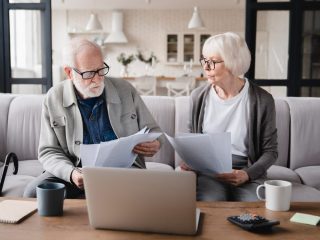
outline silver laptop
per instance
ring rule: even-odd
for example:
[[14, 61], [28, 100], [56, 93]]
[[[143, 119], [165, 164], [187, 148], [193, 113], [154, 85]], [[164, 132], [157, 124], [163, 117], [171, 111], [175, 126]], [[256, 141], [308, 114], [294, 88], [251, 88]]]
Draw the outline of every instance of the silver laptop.
[[160, 233], [181, 234], [189, 235], [196, 234], [197, 230], [200, 212], [196, 207], [196, 177], [194, 173], [190, 172], [163, 171], [151, 170], [113, 168], [84, 168], [84, 184], [86, 195], [88, 212], [90, 224], [93, 228], [150, 232]]

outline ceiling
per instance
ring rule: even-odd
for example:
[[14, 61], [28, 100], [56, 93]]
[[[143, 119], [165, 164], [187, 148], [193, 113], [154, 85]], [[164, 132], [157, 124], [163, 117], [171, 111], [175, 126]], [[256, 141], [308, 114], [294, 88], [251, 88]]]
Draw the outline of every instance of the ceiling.
[[98, 10], [125, 9], [190, 9], [197, 5], [201, 9], [243, 9], [245, 5], [245, 0], [52, 0], [52, 9], [91, 9]]

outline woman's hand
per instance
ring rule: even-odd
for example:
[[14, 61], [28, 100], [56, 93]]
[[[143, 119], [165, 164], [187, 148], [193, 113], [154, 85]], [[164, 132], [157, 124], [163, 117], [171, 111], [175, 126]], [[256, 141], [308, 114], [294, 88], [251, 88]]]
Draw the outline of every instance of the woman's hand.
[[146, 142], [139, 144], [134, 147], [133, 152], [137, 154], [140, 154], [147, 157], [151, 157], [155, 154], [157, 153], [160, 148], [160, 142], [157, 140], [155, 140], [151, 142]]
[[186, 171], [192, 171], [192, 170], [186, 163], [182, 161], [180, 164], [180, 166], [181, 170]]
[[234, 170], [230, 173], [225, 173], [217, 174], [215, 177], [217, 180], [225, 182], [231, 184], [235, 186], [238, 186], [248, 181], [249, 180], [249, 176], [248, 175], [245, 171], [241, 170]]

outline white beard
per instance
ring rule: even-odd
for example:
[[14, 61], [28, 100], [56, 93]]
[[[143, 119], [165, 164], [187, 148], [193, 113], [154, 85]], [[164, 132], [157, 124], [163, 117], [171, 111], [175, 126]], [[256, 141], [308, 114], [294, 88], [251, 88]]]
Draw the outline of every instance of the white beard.
[[96, 83], [92, 82], [89, 86], [85, 87], [84, 88], [81, 84], [81, 80], [77, 78], [74, 78], [73, 81], [74, 85], [77, 90], [85, 99], [87, 98], [91, 98], [100, 96], [103, 92], [105, 85], [103, 80], [97, 89], [95, 89], [95, 92], [92, 92], [91, 89], [96, 87], [98, 86]]

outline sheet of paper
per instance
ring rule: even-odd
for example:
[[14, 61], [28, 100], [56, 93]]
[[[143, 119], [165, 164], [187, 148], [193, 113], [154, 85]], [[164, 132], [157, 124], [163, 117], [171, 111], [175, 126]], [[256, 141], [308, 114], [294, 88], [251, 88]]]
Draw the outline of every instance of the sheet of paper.
[[95, 166], [114, 167], [121, 167], [126, 168], [132, 166], [133, 163], [137, 155], [132, 152], [133, 149], [137, 144], [145, 142], [152, 141], [159, 137], [163, 133], [149, 133], [141, 134], [137, 134], [126, 137], [121, 138], [115, 141], [111, 147], [109, 142], [101, 143], [100, 149]]
[[158, 138], [163, 133], [146, 133], [149, 131], [146, 127], [135, 134], [130, 136], [117, 139], [112, 141], [104, 142], [98, 144], [94, 144], [86, 145], [82, 144], [80, 147], [80, 152], [81, 156], [82, 166], [111, 167], [121, 167], [126, 168], [132, 166], [133, 163], [137, 156], [137, 155], [132, 152], [133, 149], [137, 144], [145, 142], [152, 141]]
[[81, 144], [80, 147], [80, 153], [82, 166], [88, 166], [92, 167], [95, 166], [95, 162], [97, 158], [100, 147], [100, 144]]
[[231, 133], [217, 133], [215, 134], [185, 134], [178, 136], [174, 138], [167, 135], [166, 136], [171, 144], [175, 150], [185, 162], [189, 166], [193, 169], [205, 173], [214, 174], [218, 173], [231, 172], [232, 170], [231, 143]]

